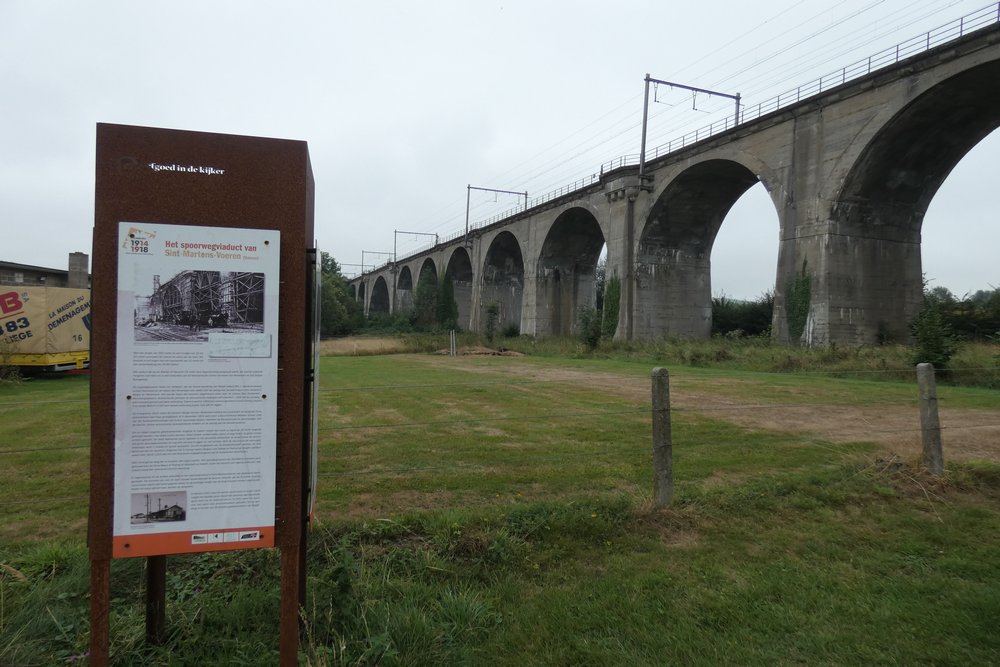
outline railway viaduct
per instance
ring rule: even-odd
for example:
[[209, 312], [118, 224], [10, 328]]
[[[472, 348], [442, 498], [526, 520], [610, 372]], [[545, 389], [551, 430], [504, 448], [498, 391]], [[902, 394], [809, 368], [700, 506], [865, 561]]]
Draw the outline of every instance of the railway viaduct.
[[579, 307], [594, 304], [596, 266], [601, 248], [607, 243], [607, 275], [623, 281], [617, 338], [708, 337], [711, 329], [710, 259], [713, 242], [730, 208], [746, 190], [761, 181], [776, 209], [779, 227], [772, 335], [779, 341], [811, 345], [871, 343], [884, 336], [904, 340], [922, 299], [921, 222], [932, 197], [957, 162], [1000, 123], [1000, 10], [983, 26], [969, 32], [967, 23], [945, 41], [929, 33], [916, 50], [904, 43], [892, 54], [875, 56], [807, 89], [798, 89], [767, 105], [745, 108], [738, 124], [734, 122], [651, 152], [641, 169], [634, 156], [618, 159], [593, 177], [504, 217], [368, 272], [350, 281], [351, 290], [369, 313], [403, 312], [412, 305], [419, 282], [449, 276], [454, 284], [460, 327], [482, 332], [490, 303], [499, 307], [500, 326], [516, 324], [522, 333], [538, 336], [574, 334]]

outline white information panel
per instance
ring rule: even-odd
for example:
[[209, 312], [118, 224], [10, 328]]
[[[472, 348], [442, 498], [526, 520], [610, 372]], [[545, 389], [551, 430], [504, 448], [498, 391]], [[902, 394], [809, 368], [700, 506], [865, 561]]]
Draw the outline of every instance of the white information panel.
[[115, 422], [113, 557], [122, 557], [274, 546], [277, 389], [277, 361], [280, 237], [279, 231], [131, 222], [120, 222], [119, 227]]

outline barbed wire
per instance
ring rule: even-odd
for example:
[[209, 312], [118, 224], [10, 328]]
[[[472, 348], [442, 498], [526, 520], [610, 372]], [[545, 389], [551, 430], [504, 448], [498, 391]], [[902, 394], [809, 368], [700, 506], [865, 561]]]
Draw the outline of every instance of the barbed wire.
[[90, 449], [90, 444], [84, 445], [71, 445], [51, 447], [28, 448], [20, 449], [0, 449], [0, 455], [23, 453], [31, 453], [51, 451], [61, 451], [77, 449]]
[[[47, 497], [43, 499], [47, 502], [58, 503], [72, 500], [73, 501], [88, 501], [90, 497], [89, 495], [79, 495], [75, 496], [69, 496], [53, 498]], [[33, 505], [37, 505], [40, 499], [36, 498], [34, 499], [8, 500], [3, 501], [5, 506], [17, 506], [33, 504]]]
[[[478, 386], [491, 387], [499, 385], [526, 386], [537, 384], [545, 384], [576, 383], [578, 378], [573, 377], [539, 378], [508, 380], [432, 383], [389, 384], [379, 385], [342, 385], [334, 387], [320, 387], [319, 393], [340, 393], [354, 391], [396, 390]], [[842, 375], [867, 374], [896, 375], [912, 375], [915, 384], [915, 371], [911, 369], [856, 369], [798, 370], [750, 370], [738, 371], [743, 376], [764, 375], [776, 375], [781, 376], [794, 375], [806, 377], [825, 376], [842, 379]], [[27, 405], [89, 403], [89, 399], [70, 399], [63, 401], [29, 401], [0, 403], [0, 407], [23, 407]], [[939, 373], [954, 373], [995, 371], [1000, 372], [1000, 366], [992, 367], [948, 368], [934, 369]], [[668, 366], [665, 367], [724, 372], [728, 370], [686, 365]], [[942, 387], [961, 389], [982, 389], [982, 387], [943, 384]], [[598, 370], [597, 374], [612, 377], [622, 377], [611, 373], [603, 373]], [[649, 379], [646, 377], [635, 377], [636, 382]], [[687, 381], [692, 378], [684, 377], [679, 381]], [[575, 369], [568, 369], [567, 373], [573, 373]]]
[[[353, 430], [376, 429], [405, 429], [428, 426], [466, 425], [476, 423], [486, 423], [532, 421], [563, 418], [626, 415], [651, 417], [654, 412], [650, 407], [622, 411], [611, 411], [572, 413], [552, 413], [526, 416], [522, 415], [460, 420], [445, 420], [414, 422], [384, 423], [367, 425], [346, 425], [317, 430], [324, 434]], [[894, 429], [832, 430], [822, 428], [820, 432], [841, 437], [848, 436], [862, 436], [868, 434], [905, 434], [920, 433], [923, 428], [917, 426]], [[11, 450], [0, 450], [0, 456], [11, 454], [87, 449], [92, 447], [88, 444], [53, 447], [25, 448]], [[945, 432], [985, 429], [1000, 429], [1000, 422], [983, 424], [941, 425], [938, 430]], [[758, 409], [762, 406], [734, 406], [730, 408], [706, 408], [702, 409], [680, 408], [670, 408], [668, 412], [697, 414], [703, 412], [724, 412], [745, 409]], [[829, 407], [822, 404], [802, 404], [797, 406], [777, 405], [762, 407], [775, 409]], [[817, 433], [806, 429], [804, 433]], [[788, 434], [783, 431], [777, 431], [781, 434]]]
[[41, 401], [35, 400], [23, 402], [16, 402], [10, 403], [6, 402], [0, 403], [0, 407], [16, 406], [22, 406], [28, 404], [34, 405], [51, 404], [72, 404], [79, 403], [84, 405], [89, 404], [89, 398], [83, 399], [73, 399], [55, 400]]
[[393, 428], [409, 428], [425, 426], [440, 426], [519, 421], [534, 421], [550, 419], [615, 416], [626, 415], [650, 414], [651, 409], [648, 405], [642, 408], [635, 408], [627, 410], [613, 411], [579, 412], [554, 412], [531, 415], [505, 416], [447, 420], [436, 420], [369, 424], [352, 424], [318, 429], [322, 433], [328, 433], [347, 430]]
[[[572, 384], [579, 381], [575, 376], [561, 378], [536, 378], [512, 380], [506, 379], [483, 381], [399, 384], [369, 385], [342, 385], [334, 387], [319, 387], [319, 394], [334, 393], [391, 390], [426, 389], [457, 387], [465, 387], [528, 386], [536, 384]], [[739, 372], [742, 376], [763, 375], [815, 377], [814, 376], [840, 378], [845, 375], [885, 375], [912, 376], [913, 380], [912, 384], [916, 382], [915, 369], [792, 369], [790, 370], [744, 370]], [[28, 401], [0, 402], [0, 408], [23, 407], [30, 405], [57, 404], [89, 404], [92, 398], [43, 401], [32, 400]], [[935, 373], [1000, 372], [1000, 366], [962, 367], [935, 368]], [[686, 365], [675, 365], [671, 368], [726, 371], [731, 369], [711, 368]], [[941, 384], [941, 388], [970, 389], [983, 389], [983, 387], [968, 387], [960, 385]], [[692, 378], [673, 376], [673, 382], [686, 382]], [[621, 377], [610, 373], [601, 373], [597, 373], [611, 377]], [[649, 379], [636, 377], [634, 381], [639, 382]], [[574, 373], [575, 369], [567, 369], [567, 373]], [[98, 397], [103, 394], [94, 393], [91, 397]]]

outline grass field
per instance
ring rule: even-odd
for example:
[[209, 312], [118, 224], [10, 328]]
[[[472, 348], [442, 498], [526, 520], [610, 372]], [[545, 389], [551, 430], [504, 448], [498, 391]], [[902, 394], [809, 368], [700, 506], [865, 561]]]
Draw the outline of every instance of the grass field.
[[[416, 355], [360, 356], [324, 357], [321, 379], [319, 516], [310, 538], [309, 598], [301, 659], [307, 665], [374, 664], [621, 665], [706, 664], [998, 664], [1000, 655], [1000, 391], [939, 386], [947, 473], [938, 479], [921, 471], [916, 389], [914, 383], [671, 366], [675, 490], [673, 507], [657, 511], [651, 505], [650, 363], [618, 359]], [[88, 408], [86, 377], [69, 377], [0, 386], [0, 507], [0, 665], [80, 664], [88, 646], [86, 529]], [[169, 643], [160, 648], [143, 647], [142, 560], [116, 560], [113, 570], [113, 653], [118, 664], [275, 664], [278, 557], [269, 550], [234, 554], [170, 557], [168, 568]]]

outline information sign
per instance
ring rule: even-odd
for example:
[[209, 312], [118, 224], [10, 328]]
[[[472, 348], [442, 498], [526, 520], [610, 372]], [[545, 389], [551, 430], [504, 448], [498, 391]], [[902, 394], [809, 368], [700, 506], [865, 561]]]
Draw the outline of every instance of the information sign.
[[309, 354], [314, 247], [314, 184], [307, 145], [301, 141], [106, 124], [97, 125], [91, 356], [91, 450], [88, 542], [91, 562], [91, 661], [96, 665], [109, 664], [112, 558], [146, 557], [146, 639], [155, 645], [165, 638], [167, 554], [274, 546], [281, 551], [279, 643], [281, 665], [296, 665], [300, 621], [305, 595], [309, 469], [314, 357]]
[[274, 231], [120, 221], [119, 228], [115, 458], [113, 557], [124, 557], [274, 545], [275, 503], [279, 233]]

